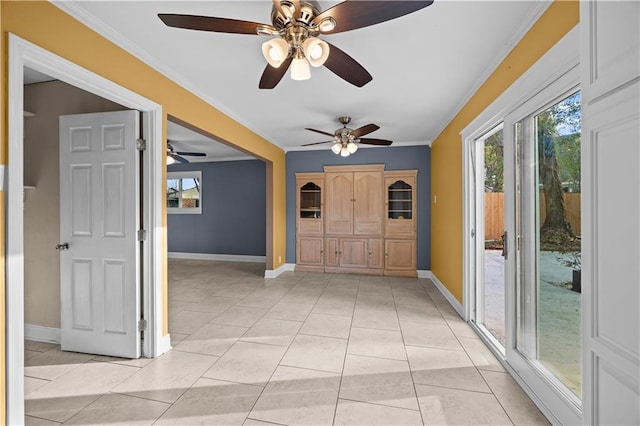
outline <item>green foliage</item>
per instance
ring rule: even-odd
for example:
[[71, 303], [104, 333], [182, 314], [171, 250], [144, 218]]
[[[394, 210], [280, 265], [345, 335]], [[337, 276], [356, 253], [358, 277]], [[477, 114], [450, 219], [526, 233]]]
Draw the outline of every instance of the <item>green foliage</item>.
[[485, 141], [485, 157], [484, 161], [485, 171], [484, 169], [485, 178], [484, 182], [485, 188], [485, 192], [503, 192], [504, 176], [504, 164], [503, 131], [501, 130], [488, 137]]

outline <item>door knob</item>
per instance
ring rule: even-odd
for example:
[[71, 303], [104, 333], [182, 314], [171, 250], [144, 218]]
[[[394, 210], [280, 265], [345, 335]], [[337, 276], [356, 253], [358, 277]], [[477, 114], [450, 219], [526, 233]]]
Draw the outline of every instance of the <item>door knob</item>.
[[56, 246], [56, 250], [61, 251], [65, 251], [69, 249], [69, 244], [65, 242], [66, 243], [58, 244]]

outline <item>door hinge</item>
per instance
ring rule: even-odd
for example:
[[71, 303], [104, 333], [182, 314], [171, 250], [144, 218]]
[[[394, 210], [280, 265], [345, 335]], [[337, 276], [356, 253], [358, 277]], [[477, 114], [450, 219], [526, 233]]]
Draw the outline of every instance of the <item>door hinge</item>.
[[145, 151], [147, 147], [147, 144], [145, 139], [137, 139], [136, 142], [136, 146], [137, 150], [141, 151]]
[[138, 241], [145, 241], [146, 239], [146, 230], [142, 229], [141, 229], [137, 231], [137, 237]]
[[145, 331], [147, 328], [147, 320], [143, 319], [140, 319], [138, 323], [138, 331]]

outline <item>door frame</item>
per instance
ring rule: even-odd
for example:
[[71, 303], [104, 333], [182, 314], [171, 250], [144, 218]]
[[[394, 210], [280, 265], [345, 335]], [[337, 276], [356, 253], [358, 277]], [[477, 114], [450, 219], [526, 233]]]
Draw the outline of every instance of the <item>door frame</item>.
[[0, 170], [7, 180], [1, 187], [7, 194], [6, 222], [6, 253], [5, 257], [6, 273], [6, 377], [8, 390], [6, 403], [8, 424], [21, 424], [24, 420], [24, 251], [23, 182], [24, 159], [23, 140], [23, 111], [24, 105], [23, 70], [25, 66], [41, 72], [101, 97], [142, 112], [143, 127], [147, 148], [144, 158], [143, 195], [143, 212], [144, 227], [147, 231], [142, 260], [143, 280], [141, 284], [143, 295], [143, 314], [147, 322], [142, 349], [143, 357], [157, 357], [171, 348], [167, 335], [163, 337], [162, 274], [163, 257], [162, 244], [162, 202], [163, 198], [162, 165], [162, 125], [163, 115], [162, 106], [30, 42], [10, 33], [8, 56], [8, 163], [5, 170]]
[[[505, 261], [505, 300], [508, 301], [505, 311], [506, 341], [505, 350], [506, 354], [500, 354], [474, 323], [469, 322], [479, 336], [538, 407], [553, 424], [563, 423], [559, 418], [572, 418], [567, 423], [580, 423], [580, 414], [571, 409], [566, 409], [564, 403], [555, 403], [550, 406], [543, 402], [544, 396], [539, 396], [535, 391], [539, 388], [532, 378], [520, 369], [520, 365], [513, 365], [508, 361], [515, 338], [516, 313], [515, 308], [518, 250], [513, 250], [516, 246], [516, 211], [515, 200], [507, 200], [507, 192], [515, 194], [515, 175], [508, 178], [506, 174], [515, 172], [515, 152], [512, 116], [521, 107], [564, 76], [577, 70], [580, 62], [579, 35], [579, 25], [571, 30], [527, 71], [489, 105], [461, 131], [463, 176], [463, 308], [467, 322], [473, 317], [473, 288], [476, 271], [475, 258], [475, 239], [470, 237], [475, 214], [473, 201], [472, 174], [470, 151], [475, 139], [504, 120], [505, 166], [505, 229], [510, 230], [506, 241], [511, 253]], [[583, 310], [589, 309], [583, 305]]]

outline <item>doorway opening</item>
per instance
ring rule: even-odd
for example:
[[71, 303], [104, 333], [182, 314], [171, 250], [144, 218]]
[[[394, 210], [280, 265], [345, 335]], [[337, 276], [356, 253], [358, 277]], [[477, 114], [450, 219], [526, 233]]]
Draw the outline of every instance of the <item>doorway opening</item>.
[[24, 423], [24, 353], [25, 275], [25, 218], [23, 209], [25, 200], [32, 188], [25, 190], [24, 186], [35, 186], [25, 180], [24, 111], [24, 72], [27, 68], [131, 109], [142, 111], [142, 127], [148, 143], [148, 151], [143, 161], [145, 171], [142, 177], [144, 192], [143, 208], [139, 211], [142, 222], [148, 231], [142, 261], [142, 277], [140, 281], [143, 296], [141, 305], [148, 326], [142, 333], [143, 338], [142, 355], [149, 357], [158, 356], [170, 348], [168, 341], [162, 337], [162, 269], [161, 234], [161, 212], [160, 205], [162, 189], [160, 161], [161, 151], [154, 147], [160, 146], [162, 110], [159, 105], [10, 33], [9, 38], [9, 103], [8, 107], [9, 155], [7, 170], [7, 213], [5, 226], [7, 235], [6, 279], [9, 284], [6, 295], [7, 343], [7, 356], [6, 361], [7, 385], [11, 390], [7, 396], [7, 420], [10, 425]]

